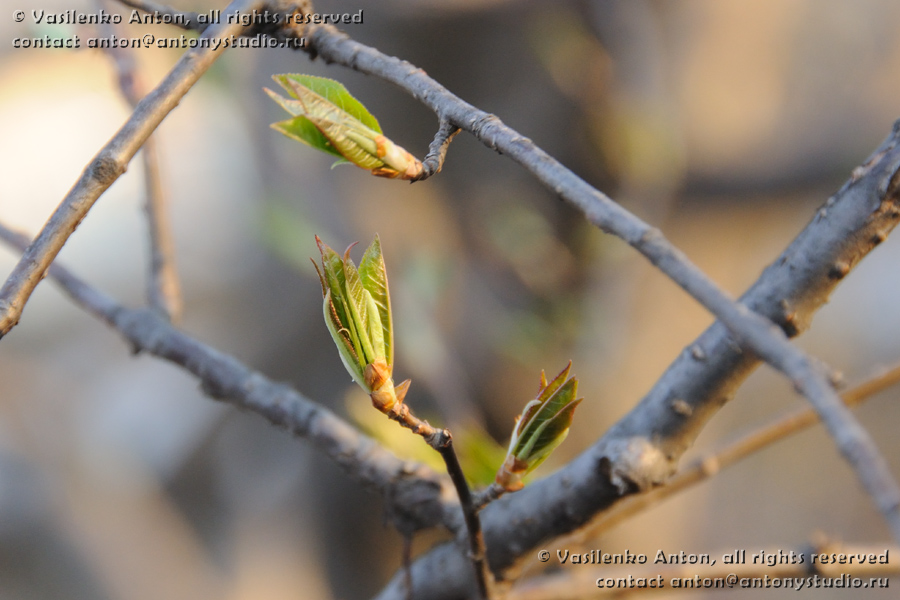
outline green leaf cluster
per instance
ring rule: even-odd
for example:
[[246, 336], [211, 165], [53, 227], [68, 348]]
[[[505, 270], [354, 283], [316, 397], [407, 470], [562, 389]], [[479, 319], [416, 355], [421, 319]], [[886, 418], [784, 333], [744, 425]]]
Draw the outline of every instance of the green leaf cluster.
[[385, 370], [384, 376], [390, 378], [394, 360], [394, 347], [392, 317], [387, 276], [381, 248], [380, 240], [377, 235], [365, 253], [358, 269], [350, 257], [351, 245], [341, 257], [316, 235], [316, 240], [321, 256], [321, 267], [313, 261], [320, 278], [324, 298], [323, 307], [325, 322], [338, 349], [343, 363], [355, 381], [369, 393], [375, 391], [371, 378], [366, 376], [366, 369], [369, 365], [378, 364]]
[[574, 417], [574, 410], [583, 399], [576, 397], [578, 380], [574, 377], [569, 377], [571, 362], [551, 381], [547, 382], [545, 374], [541, 372], [541, 387], [536, 398], [526, 405], [514, 428], [506, 458], [497, 475], [496, 481], [511, 492], [523, 487], [520, 479], [538, 467], [567, 436]]
[[272, 128], [288, 137], [340, 158], [338, 163], [348, 162], [369, 170], [375, 175], [394, 178], [413, 179], [422, 171], [422, 164], [405, 150], [384, 136], [376, 118], [338, 82], [330, 79], [302, 74], [281, 74], [272, 76], [288, 93], [292, 98], [285, 98], [266, 88], [268, 95], [290, 114], [292, 118], [272, 124]]

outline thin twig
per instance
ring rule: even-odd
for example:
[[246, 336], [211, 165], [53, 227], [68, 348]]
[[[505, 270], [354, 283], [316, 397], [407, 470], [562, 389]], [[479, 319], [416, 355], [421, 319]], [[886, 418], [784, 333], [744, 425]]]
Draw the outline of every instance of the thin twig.
[[441, 171], [450, 143], [460, 130], [458, 127], [445, 120], [442, 120], [439, 129], [429, 147], [429, 152], [422, 161], [423, 169], [419, 176], [411, 181], [422, 181]]
[[[797, 549], [772, 548], [748, 550], [742, 556], [739, 550], [730, 549], [709, 555], [717, 561], [712, 565], [649, 565], [615, 570], [580, 565], [523, 581], [514, 587], [512, 596], [519, 600], [577, 600], [585, 598], [618, 598], [630, 593], [640, 596], [678, 591], [674, 584], [680, 584], [680, 589], [730, 589], [737, 590], [749, 588], [814, 589], [823, 587], [824, 579], [829, 581], [828, 587], [834, 587], [833, 580], [840, 580], [840, 585], [847, 586], [848, 579], [857, 578], [870, 589], [889, 588], [888, 576], [900, 574], [900, 565], [889, 559], [890, 553], [900, 552], [898, 545], [847, 544], [825, 541]], [[831, 553], [867, 558], [864, 564], [831, 564]], [[723, 564], [722, 557], [730, 554], [738, 561], [745, 559], [745, 563]], [[818, 555], [826, 555], [827, 564], [823, 564]], [[649, 563], [653, 563], [654, 555], [646, 555]], [[554, 551], [550, 559], [559, 562]], [[765, 563], [767, 558], [776, 564]], [[874, 556], [874, 563], [867, 561]]]
[[[777, 442], [820, 422], [820, 416], [810, 407], [793, 412], [755, 430], [718, 451], [695, 460], [664, 485], [644, 494], [628, 496], [570, 539], [589, 539], [608, 530], [670, 497], [708, 479], [720, 471]], [[887, 372], [876, 376], [843, 393], [841, 397], [849, 407], [854, 407], [879, 392], [900, 382], [900, 364]]]
[[154, 139], [152, 137], [143, 145], [142, 152], [145, 175], [146, 200], [145, 207], [147, 216], [150, 244], [150, 277], [148, 282], [147, 291], [149, 305], [174, 323], [179, 323], [183, 312], [183, 302], [180, 283], [176, 266], [174, 236], [167, 206], [168, 200], [163, 190], [159, 173], [158, 160]]
[[[142, 146], [142, 158], [144, 170], [145, 208], [148, 223], [150, 256], [150, 274], [147, 287], [148, 304], [174, 323], [179, 323], [183, 308], [181, 290], [175, 260], [174, 237], [167, 209], [167, 199], [162, 184], [155, 138], [151, 135]], [[115, 64], [120, 91], [132, 108], [136, 108], [145, 93], [139, 75], [134, 54], [130, 48], [117, 46], [105, 49]], [[110, 22], [101, 25], [105, 37], [110, 37], [117, 27]], [[95, 3], [102, 7], [101, 1]]]
[[481, 510], [490, 503], [498, 499], [507, 493], [506, 488], [494, 482], [483, 490], [474, 494], [473, 503], [477, 510]]
[[[458, 518], [458, 503], [442, 499], [450, 494], [448, 480], [422, 464], [401, 460], [331, 412], [313, 402], [286, 385], [272, 381], [232, 357], [211, 348], [175, 328], [154, 311], [127, 308], [84, 282], [58, 263], [53, 263], [47, 273], [76, 304], [117, 330], [131, 345], [135, 353], [147, 353], [177, 364], [198, 378], [205, 393], [211, 397], [259, 414], [275, 425], [309, 441], [311, 445], [334, 461], [354, 479], [380, 492], [386, 499], [388, 516], [401, 532], [408, 533], [442, 524], [454, 531]], [[10, 245], [22, 250], [27, 246], [29, 238], [0, 224], [0, 237]]]
[[406, 577], [405, 581], [407, 589], [407, 600], [411, 600], [413, 597], [413, 585], [411, 565], [412, 561], [413, 535], [403, 535], [402, 566]]
[[490, 600], [488, 583], [490, 576], [486, 559], [485, 546], [478, 509], [473, 501], [472, 495], [455, 451], [449, 431], [445, 430], [446, 436], [439, 451], [446, 464], [448, 472], [453, 482], [462, 505], [469, 543], [469, 557], [474, 567], [479, 596], [480, 600]]
[[[427, 421], [417, 418], [405, 403], [397, 402], [386, 414], [390, 418], [423, 438], [429, 446], [438, 452], [444, 461], [451, 480], [456, 490], [463, 513], [469, 547], [469, 557], [473, 567], [480, 600], [490, 600], [488, 583], [489, 577], [484, 541], [479, 513], [480, 507], [475, 502], [454, 448], [451, 432], [447, 429], [434, 428]], [[411, 579], [411, 570], [407, 570], [407, 578]]]
[[[439, 117], [471, 133], [489, 147], [506, 155], [524, 167], [553, 192], [579, 209], [590, 222], [605, 232], [614, 234], [631, 245], [717, 317], [733, 334], [741, 344], [787, 376], [820, 414], [835, 442], [888, 522], [895, 538], [900, 541], [900, 490], [883, 458], [867, 433], [842, 403], [832, 387], [828, 370], [791, 344], [784, 332], [765, 317], [736, 302], [724, 292], [656, 229], [645, 223], [584, 181], [529, 140], [504, 124], [495, 116], [479, 110], [460, 99], [413, 65], [356, 42], [332, 26], [318, 26], [311, 34], [312, 49], [322, 58], [395, 83], [434, 111]], [[613, 483], [624, 493], [634, 485], [628, 473], [620, 474], [613, 470]], [[896, 139], [890, 139], [880, 158], [871, 160], [868, 170], [897, 149]], [[851, 262], [832, 266], [836, 278], [843, 278], [852, 267]], [[634, 457], [626, 456], [625, 461], [633, 462]], [[633, 446], [623, 452], [634, 452]]]
[[[132, 158], [170, 111], [174, 109], [199, 78], [224, 51], [224, 45], [198, 43], [197, 47], [187, 50], [162, 82], [142, 100], [123, 126], [89, 163], [79, 180], [69, 192], [24, 254], [0, 290], [0, 337], [4, 336], [16, 325], [31, 294], [60, 250], [99, 197], [123, 174]], [[201, 39], [224, 38], [238, 34], [245, 28], [238, 23], [230, 24], [226, 23], [211, 27], [202, 34]], [[228, 11], [246, 12], [259, 8], [263, 0], [234, 0], [228, 7]]]

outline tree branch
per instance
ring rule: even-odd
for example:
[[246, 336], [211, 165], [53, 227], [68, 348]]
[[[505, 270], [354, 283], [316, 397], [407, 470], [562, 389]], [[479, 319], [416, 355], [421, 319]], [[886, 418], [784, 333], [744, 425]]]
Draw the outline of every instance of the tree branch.
[[[352, 478], [378, 491], [385, 499], [387, 515], [400, 532], [408, 535], [418, 530], [444, 524], [453, 532], [461, 531], [460, 504], [446, 499], [453, 496], [449, 481], [422, 464], [401, 460], [328, 410], [314, 403], [288, 386], [270, 380], [231, 357], [212, 348], [176, 329], [156, 312], [143, 309], [129, 309], [84, 282], [62, 266], [54, 263], [48, 273], [74, 302], [118, 331], [131, 345], [135, 353], [145, 352], [179, 365], [199, 379], [204, 392], [211, 397], [259, 414], [275, 425], [309, 441], [311, 445], [335, 462]], [[23, 249], [28, 245], [28, 238], [0, 224], [0, 237], [12, 246]]]
[[421, 174], [411, 181], [422, 181], [441, 171], [450, 143], [460, 130], [457, 126], [450, 124], [447, 120], [442, 120], [438, 131], [429, 147], [429, 151], [422, 161], [423, 169]]
[[[900, 492], [868, 438], [831, 389], [826, 371], [786, 341], [807, 327], [812, 315], [861, 257], [886, 238], [900, 218], [897, 174], [900, 163], [897, 127], [887, 141], [818, 214], [816, 218], [737, 304], [721, 291], [656, 230], [618, 206], [494, 116], [465, 103], [411, 65], [357, 43], [327, 25], [313, 30], [310, 53], [396, 83], [434, 111], [442, 121], [470, 132], [489, 147], [509, 155], [552, 191], [581, 210], [592, 224], [627, 241], [719, 318], [671, 367], [639, 405], [585, 453], [552, 476], [490, 505], [484, 512], [491, 564], [501, 574], [542, 540], [574, 530], [627, 494], [663, 482], [674, 470], [680, 457], [706, 422], [759, 363], [760, 357], [786, 374], [817, 409], [837, 443], [900, 538]], [[460, 566], [467, 563], [454, 547], [440, 546], [412, 565], [417, 597], [450, 598], [465, 593], [470, 584]], [[7, 318], [0, 322], [0, 334], [13, 327], [37, 278], [23, 297], [0, 288], [0, 301]], [[101, 153], [82, 179], [85, 189], [105, 180], [88, 174], [105, 171]], [[40, 278], [52, 258], [32, 269]], [[68, 235], [87, 210], [72, 221]], [[393, 583], [381, 596], [392, 597]], [[735, 340], [754, 352], [744, 352]]]
[[[311, 33], [311, 48], [322, 58], [395, 83], [445, 120], [473, 134], [483, 143], [517, 161], [549, 189], [579, 209], [592, 224], [625, 240], [714, 314], [729, 332], [718, 334], [732, 346], [735, 340], [758, 357], [736, 361], [727, 374], [738, 373], [742, 365], [748, 374], [761, 358], [784, 373], [817, 410], [834, 440], [889, 523], [895, 538], [900, 539], [900, 490], [868, 435], [834, 393], [827, 369], [790, 344], [786, 334], [796, 334], [837, 281], [846, 276], [858, 260], [888, 235], [900, 217], [897, 174], [900, 164], [899, 125], [869, 161], [857, 169], [843, 191], [847, 197], [861, 195], [864, 223], [853, 223], [859, 230], [869, 225], [865, 240], [846, 235], [848, 223], [833, 212], [832, 200], [816, 216], [832, 234], [839, 233], [838, 244], [843, 251], [843, 259], [824, 264], [814, 253], [782, 257], [798, 270], [790, 275], [795, 281], [814, 285], [803, 294], [804, 304], [793, 303], [788, 295], [772, 298], [778, 305], [773, 318], [745, 300], [742, 305], [733, 301], [661, 234], [576, 176], [526, 138], [502, 123], [499, 119], [464, 102], [414, 66], [359, 43], [330, 26], [317, 26]], [[532, 493], [519, 494], [515, 505], [525, 507], [530, 516], [549, 510], [544, 497], [538, 505], [526, 500], [548, 494], [556, 500], [552, 505], [568, 518], [549, 520], [535, 527], [501, 528], [515, 539], [487, 537], [493, 568], [510, 567], [516, 553], [508, 550], [529, 548], [562, 529], [580, 526], [583, 519], [620, 495], [663, 482], [703, 425], [728, 397], [704, 395], [687, 400], [678, 394], [678, 388], [667, 384], [663, 403], [644, 401], [595, 446], [596, 451], [571, 466], [592, 474], [585, 480], [567, 482], [564, 495], [532, 486]], [[574, 489], [585, 484], [594, 489], [585, 499], [583, 512], [569, 505]], [[698, 363], [712, 355], [700, 344], [696, 352]], [[516, 510], [513, 523], [526, 516]], [[677, 410], [672, 407], [675, 400], [682, 400]], [[813, 281], [800, 275], [815, 276]]]
[[[66, 196], [22, 257], [0, 290], [0, 337], [6, 335], [18, 322], [24, 307], [33, 291], [45, 274], [48, 267], [98, 198], [123, 174], [134, 155], [169, 112], [175, 108], [182, 98], [222, 53], [225, 45], [200, 45], [186, 51], [163, 81], [140, 102], [131, 116], [117, 133], [98, 153], [87, 166], [78, 181]], [[225, 23], [208, 28], [201, 38], [223, 38], [239, 34], [244, 28], [239, 24]], [[226, 10], [244, 12], [262, 7], [262, 0], [234, 0]]]
[[449, 474], [457, 491], [463, 511], [464, 520], [466, 525], [470, 559], [474, 570], [474, 575], [478, 591], [477, 600], [490, 600], [489, 583], [490, 576], [486, 559], [486, 552], [479, 513], [479, 508], [474, 501], [453, 445], [452, 438], [447, 430], [443, 430], [446, 434], [445, 439], [438, 450], [445, 462]]
[[[162, 183], [155, 141], [151, 135], [142, 146], [142, 160], [144, 169], [145, 207], [148, 224], [150, 260], [150, 274], [147, 287], [148, 304], [171, 321], [177, 323], [180, 319], [183, 308], [181, 289], [175, 262], [174, 238], [167, 210], [167, 202]], [[120, 90], [132, 109], [136, 108], [145, 93], [139, 77], [133, 50], [124, 47], [106, 48], [115, 66]], [[104, 24], [102, 28], [109, 31], [104, 35], [108, 37], [117, 28], [112, 24]], [[96, 4], [102, 7], [102, 2], [97, 0]]]
[[[490, 600], [488, 583], [490, 576], [488, 572], [483, 534], [479, 514], [482, 505], [477, 504], [473, 497], [453, 444], [451, 432], [447, 429], [435, 428], [426, 421], [416, 417], [402, 399], [398, 401], [389, 409], [382, 409], [372, 394], [373, 404], [389, 418], [422, 438], [434, 450], [439, 453], [444, 462], [449, 476], [455, 488], [462, 510], [469, 551], [469, 556], [474, 572], [478, 595], [476, 600]], [[412, 589], [410, 583], [410, 572], [408, 562], [404, 567], [405, 582], [410, 594]], [[406, 394], [404, 385], [403, 397]]]
[[[589, 539], [602, 533], [674, 495], [708, 479], [723, 469], [736, 463], [773, 444], [820, 422], [819, 416], [811, 407], [795, 411], [749, 433], [718, 451], [697, 459], [660, 487], [643, 494], [632, 495], [622, 500], [576, 535], [581, 539]], [[843, 393], [841, 397], [848, 407], [854, 407], [870, 397], [900, 381], [900, 365], [882, 374], [878, 375]]]

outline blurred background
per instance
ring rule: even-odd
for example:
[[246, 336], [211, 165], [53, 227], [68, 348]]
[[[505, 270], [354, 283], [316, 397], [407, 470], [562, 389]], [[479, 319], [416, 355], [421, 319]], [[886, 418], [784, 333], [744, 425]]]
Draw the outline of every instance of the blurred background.
[[[482, 431], [504, 445], [515, 415], [535, 392], [541, 368], [554, 374], [571, 358], [585, 398], [570, 438], [536, 475], [540, 477], [585, 449], [636, 403], [679, 352], [712, 321], [707, 313], [627, 246], [591, 227], [514, 165], [462, 133], [452, 145], [443, 173], [419, 185], [380, 180], [289, 140], [267, 128], [285, 114], [261, 92], [273, 73], [302, 72], [337, 78], [378, 117], [386, 134], [421, 158], [438, 126], [433, 115], [393, 86], [288, 50], [228, 51], [161, 126], [156, 135], [174, 229], [185, 303], [184, 330], [381, 436], [380, 419], [351, 384], [321, 320], [321, 291], [310, 264], [316, 233], [336, 249], [381, 235], [391, 280], [398, 347], [396, 376], [414, 379], [408, 401], [419, 414], [459, 431]], [[890, 0], [721, 0], [643, 1], [384, 0], [378, 3], [317, 0], [319, 12], [364, 12], [364, 24], [345, 26], [353, 38], [413, 62], [465, 100], [498, 116], [603, 191], [662, 230], [725, 289], [736, 295], [747, 288], [886, 135], [900, 112], [900, 4]], [[202, 395], [196, 382], [173, 365], [131, 353], [118, 336], [71, 304], [48, 282], [39, 286], [16, 329], [0, 343], [0, 599], [358, 599], [374, 595], [400, 564], [402, 538], [383, 523], [380, 500], [297, 439]], [[821, 428], [780, 443], [590, 543], [603, 550], [716, 552], [801, 547], [819, 532], [850, 542], [889, 543], [888, 530]], [[17, 0], [26, 22], [0, 17], [0, 221], [33, 234], [38, 231], [85, 165], [129, 115], [108, 56], [97, 50], [13, 49], [13, 37], [95, 37], [90, 27], [35, 24], [31, 10], [98, 12], [85, 0]], [[900, 360], [900, 239], [885, 242], [847, 278], [798, 343], [857, 382]], [[59, 258], [90, 282], [131, 306], [142, 306], [148, 261], [140, 160], [101, 198]], [[763, 367], [707, 427], [686, 461], [803, 404], [782, 379]], [[875, 397], [857, 412], [896, 472], [900, 474], [899, 391]], [[145, 85], [156, 85], [181, 52], [143, 49], [134, 52]], [[181, 33], [158, 24], [123, 27], [123, 35]], [[208, 0], [181, 0], [177, 8], [199, 11], [225, 6]], [[421, 453], [401, 431], [384, 439], [419, 457]], [[846, 592], [819, 590], [796, 597], [847, 598]], [[0, 266], [8, 274], [17, 256], [4, 248]], [[417, 554], [435, 541], [426, 533], [414, 542]], [[869, 591], [867, 598], [889, 598], [889, 590]]]

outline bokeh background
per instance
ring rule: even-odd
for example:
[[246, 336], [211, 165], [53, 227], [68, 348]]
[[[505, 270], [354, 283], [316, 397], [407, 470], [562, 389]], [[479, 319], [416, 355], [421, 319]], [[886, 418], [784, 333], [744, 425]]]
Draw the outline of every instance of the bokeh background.
[[[712, 321], [707, 313], [621, 242], [600, 233], [509, 162], [462, 133], [453, 144], [442, 175], [415, 185], [379, 180], [282, 137], [267, 127], [284, 116], [262, 91], [272, 73], [303, 72], [338, 78], [378, 116], [387, 135], [421, 157], [438, 126], [433, 115], [393, 86], [288, 50], [230, 50], [161, 126], [157, 135], [185, 296], [184, 330], [369, 429], [378, 418], [351, 385], [321, 321], [321, 293], [307, 257], [315, 255], [314, 232], [337, 248], [381, 234], [390, 273], [398, 341], [397, 375], [414, 379], [409, 401], [417, 412], [462, 431], [481, 428], [503, 445], [517, 411], [534, 394], [541, 368], [554, 373], [572, 358], [585, 400], [569, 439], [540, 472], [546, 473], [584, 449], [639, 400], [674, 357]], [[892, 0], [698, 0], [662, 1], [318, 0], [320, 12], [364, 10], [364, 24], [346, 27], [352, 37], [415, 63], [467, 101], [498, 116], [667, 235], [730, 293], [741, 294], [887, 133], [900, 112], [900, 5]], [[133, 356], [118, 336], [71, 304], [49, 283], [40, 284], [19, 325], [0, 345], [0, 599], [197, 600], [357, 599], [374, 595], [400, 564], [402, 539], [383, 523], [380, 502], [299, 440], [202, 395], [192, 377], [151, 357]], [[888, 543], [888, 530], [823, 431], [815, 429], [777, 445], [588, 544], [605, 551], [722, 553], [737, 548], [800, 548], [820, 533], [849, 542]], [[30, 10], [97, 12], [97, 5], [81, 0], [16, 0], [0, 18], [0, 220], [36, 233], [92, 156], [129, 115], [108, 56], [97, 50], [15, 50], [14, 36], [96, 36], [88, 27], [35, 25]], [[900, 360], [900, 242], [895, 235], [847, 278], [798, 343], [857, 382]], [[148, 258], [139, 160], [90, 212], [59, 258], [87, 280], [133, 307], [143, 303]], [[707, 427], [686, 461], [802, 404], [782, 378], [763, 367]], [[873, 399], [857, 413], [899, 474], [898, 390]], [[178, 51], [136, 50], [144, 83], [154, 85], [178, 58]], [[421, 450], [399, 431], [386, 440], [417, 456]], [[217, 2], [182, 0], [177, 7], [199, 11], [223, 7]], [[824, 590], [796, 597], [848, 598], [848, 592]], [[160, 25], [143, 25], [125, 32], [179, 33]], [[0, 266], [8, 274], [17, 256], [4, 248]], [[425, 551], [435, 536], [417, 537], [415, 552]], [[12, 22], [14, 8], [30, 12], [23, 24]]]

